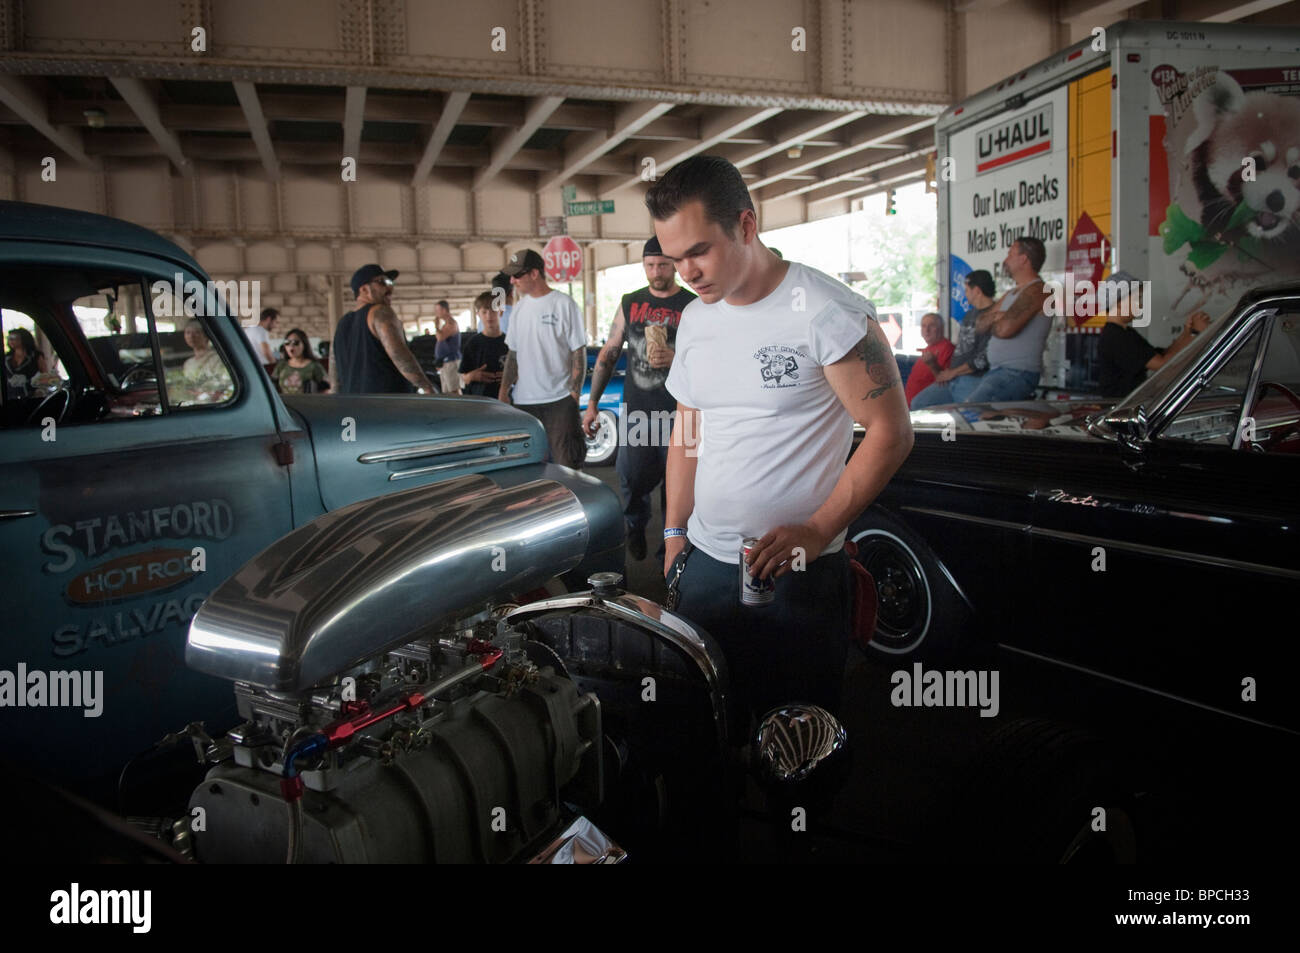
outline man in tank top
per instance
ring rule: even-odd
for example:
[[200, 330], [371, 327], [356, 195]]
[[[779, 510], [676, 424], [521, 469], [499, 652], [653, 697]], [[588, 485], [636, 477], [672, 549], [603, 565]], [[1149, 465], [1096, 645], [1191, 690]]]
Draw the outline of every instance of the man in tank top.
[[378, 264], [368, 264], [357, 270], [351, 278], [351, 289], [356, 298], [356, 307], [341, 318], [335, 333], [332, 355], [337, 371], [339, 394], [411, 393], [415, 391], [431, 394], [436, 391], [407, 345], [403, 327], [389, 304], [394, 280], [399, 273], [395, 270], [385, 272]]

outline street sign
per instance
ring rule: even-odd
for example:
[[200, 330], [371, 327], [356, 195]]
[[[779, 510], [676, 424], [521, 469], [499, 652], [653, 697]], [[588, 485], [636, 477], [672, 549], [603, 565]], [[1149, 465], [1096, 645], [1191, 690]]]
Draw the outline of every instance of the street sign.
[[571, 281], [580, 276], [582, 272], [582, 251], [574, 240], [566, 235], [552, 237], [547, 243], [542, 253], [545, 264], [546, 276], [549, 281]]
[[577, 192], [575, 185], [566, 185], [562, 187], [562, 200], [567, 203], [575, 201]]
[[604, 200], [602, 201], [570, 202], [566, 203], [565, 210], [566, 215], [571, 216], [610, 214], [614, 213], [614, 200]]
[[544, 216], [538, 218], [538, 234], [541, 236], [549, 236], [562, 235], [567, 233], [567, 226], [565, 216]]

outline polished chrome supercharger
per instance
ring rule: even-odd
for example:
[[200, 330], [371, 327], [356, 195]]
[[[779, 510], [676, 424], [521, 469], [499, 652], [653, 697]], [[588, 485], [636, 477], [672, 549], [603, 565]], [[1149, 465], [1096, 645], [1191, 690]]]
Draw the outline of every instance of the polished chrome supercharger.
[[[618, 573], [595, 573], [591, 591], [519, 605], [523, 596], [582, 563], [591, 539], [586, 512], [574, 491], [551, 479], [503, 487], [482, 476], [472, 476], [348, 506], [313, 520], [263, 551], [214, 592], [192, 621], [186, 659], [195, 669], [231, 680], [241, 723], [205, 749], [214, 765], [187, 805], [203, 826], [177, 830], [177, 845], [202, 861], [215, 862], [619, 862], [626, 852], [587, 817], [634, 831], [646, 793], [673, 793], [676, 805], [705, 804], [716, 772], [728, 731], [726, 668], [716, 645], [689, 622], [621, 589]], [[654, 706], [635, 701], [650, 690]]]
[[341, 508], [304, 525], [267, 548], [212, 593], [191, 622], [185, 662], [199, 671], [277, 691], [301, 691], [382, 652], [411, 641], [451, 621], [541, 585], [577, 565], [586, 551], [589, 532], [584, 509], [572, 492], [554, 481], [541, 480], [502, 490], [483, 476], [469, 476]]

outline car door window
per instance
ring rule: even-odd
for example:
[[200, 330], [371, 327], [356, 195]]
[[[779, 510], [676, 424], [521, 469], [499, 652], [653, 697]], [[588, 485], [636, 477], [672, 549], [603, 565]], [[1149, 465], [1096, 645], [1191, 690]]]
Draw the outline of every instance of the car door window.
[[1242, 416], [1251, 374], [1258, 354], [1260, 331], [1258, 326], [1238, 348], [1235, 352], [1187, 403], [1163, 432], [1162, 437], [1166, 438], [1213, 445], [1232, 446]]
[[52, 383], [56, 383], [62, 369], [57, 359], [51, 362], [50, 349], [39, 327], [29, 315], [8, 307], [0, 309], [0, 325], [4, 333], [4, 384], [5, 398], [10, 401], [21, 401], [43, 392]]
[[159, 342], [168, 399], [171, 408], [181, 410], [229, 402], [235, 395], [235, 375], [203, 323], [194, 312], [192, 300], [178, 296], [168, 283], [159, 281], [153, 285], [152, 307], [159, 329]]
[[104, 283], [93, 292], [77, 296], [70, 304], [72, 316], [84, 337], [97, 373], [89, 376], [101, 382], [105, 398], [103, 420], [157, 415], [163, 411], [158, 386], [158, 363], [150, 328], [150, 318], [139, 279], [127, 278]]
[[1300, 313], [1283, 312], [1274, 317], [1258, 380], [1253, 392], [1251, 406], [1243, 427], [1242, 448], [1271, 453], [1300, 454]]
[[5, 378], [0, 419], [5, 427], [37, 427], [52, 417], [60, 426], [146, 417], [228, 403], [235, 398], [237, 377], [190, 302], [175, 294], [169, 282], [150, 282], [145, 276], [58, 266], [35, 266], [0, 271], [0, 326], [6, 331]]

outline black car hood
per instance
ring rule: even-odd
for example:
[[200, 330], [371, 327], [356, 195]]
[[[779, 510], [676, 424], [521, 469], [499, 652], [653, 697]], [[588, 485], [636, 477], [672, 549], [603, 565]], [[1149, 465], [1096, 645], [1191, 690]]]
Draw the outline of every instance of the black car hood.
[[1086, 425], [1088, 418], [1108, 411], [1115, 402], [1102, 398], [1065, 401], [1030, 401], [988, 404], [952, 404], [911, 411], [913, 429], [918, 432], [971, 432], [1028, 434], [1068, 439], [1093, 440], [1099, 439]]

